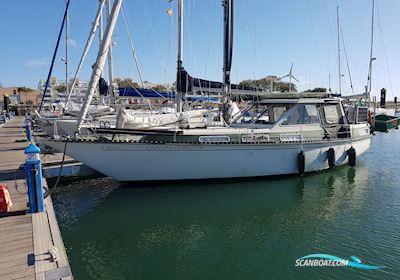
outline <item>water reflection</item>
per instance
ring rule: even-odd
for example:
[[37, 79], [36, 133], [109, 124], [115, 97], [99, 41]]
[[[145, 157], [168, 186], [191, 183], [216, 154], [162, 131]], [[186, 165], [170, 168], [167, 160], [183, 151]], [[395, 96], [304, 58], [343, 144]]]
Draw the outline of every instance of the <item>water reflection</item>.
[[355, 178], [356, 170], [353, 168], [349, 168], [347, 174], [348, 183], [350, 184], [354, 184], [355, 180]]
[[108, 178], [99, 178], [97, 179], [90, 179], [82, 181], [77, 181], [67, 185], [60, 186], [56, 189], [52, 189], [52, 198], [59, 222], [62, 227], [73, 227], [73, 224], [79, 220], [83, 216], [92, 211], [114, 191], [120, 184]]
[[359, 205], [368, 191], [365, 185], [368, 175], [368, 167], [362, 164], [356, 168], [342, 167], [329, 171], [317, 174], [312, 174], [301, 177], [297, 176], [290, 176], [286, 178], [263, 178], [240, 180], [219, 181], [215, 182], [209, 181], [201, 181], [186, 183], [182, 182], [145, 184], [140, 186], [124, 185], [106, 178], [82, 181], [57, 189], [53, 195], [57, 213], [61, 219], [63, 226], [74, 224], [97, 207], [99, 212], [103, 208], [112, 209], [112, 211], [132, 212], [139, 207], [141, 211], [146, 212], [150, 209], [163, 207], [164, 215], [177, 211], [181, 208], [206, 214], [216, 212], [219, 218], [223, 215], [229, 216], [238, 211], [237, 219], [259, 209], [266, 213], [287, 204], [298, 211], [311, 205], [313, 209], [325, 209], [338, 204], [345, 198], [345, 202], [352, 205]]
[[[400, 141], [400, 133], [394, 134], [380, 134], [374, 137], [371, 150], [358, 159], [356, 168], [346, 166], [314, 174], [268, 178], [190, 182], [122, 185], [109, 179], [88, 180], [68, 185], [57, 190], [53, 196], [57, 213], [74, 274], [76, 279], [228, 279], [316, 279], [315, 275], [324, 279], [347, 279], [357, 277], [361, 279], [395, 279], [400, 273], [397, 256], [400, 255], [400, 243], [398, 239], [398, 231], [400, 223], [400, 192], [399, 188], [400, 174], [392, 167], [398, 165], [400, 146], [392, 144]], [[309, 253], [325, 253], [346, 257], [355, 255], [367, 263], [386, 266], [384, 271], [357, 271], [346, 269], [295, 269], [294, 260]]]
[[327, 193], [328, 197], [332, 197], [334, 194], [334, 189], [335, 177], [330, 174], [328, 177], [327, 184], [326, 182], [327, 189]]
[[[119, 183], [106, 179], [85, 182], [73, 185], [61, 190], [55, 195], [57, 212], [60, 217], [73, 268], [85, 279], [116, 279], [128, 273], [137, 277], [170, 279], [187, 278], [195, 272], [203, 278], [216, 274], [234, 278], [231, 268], [236, 265], [244, 274], [264, 276], [270, 272], [260, 264], [270, 262], [287, 267], [297, 257], [316, 250], [329, 252], [334, 245], [323, 241], [334, 236], [338, 244], [349, 243], [349, 236], [341, 232], [342, 227], [352, 228], [349, 218], [366, 206], [369, 188], [364, 185], [368, 177], [368, 168], [363, 164], [356, 168], [342, 167], [325, 172], [303, 176], [288, 176], [284, 178], [264, 178], [240, 180], [184, 182], [120, 187]], [[277, 252], [285, 252], [279, 261], [275, 259]], [[155, 263], [159, 264], [155, 271], [151, 266]], [[113, 276], [113, 268], [119, 272]], [[216, 271], [219, 262], [222, 266]], [[341, 248], [345, 253], [347, 248]]]

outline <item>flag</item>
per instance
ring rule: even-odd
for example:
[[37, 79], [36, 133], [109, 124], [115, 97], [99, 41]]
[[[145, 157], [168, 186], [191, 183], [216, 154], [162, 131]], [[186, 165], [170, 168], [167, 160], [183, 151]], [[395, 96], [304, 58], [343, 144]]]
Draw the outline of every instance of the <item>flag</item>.
[[167, 11], [167, 15], [170, 16], [174, 15], [173, 14], [173, 12], [172, 8], [169, 8]]

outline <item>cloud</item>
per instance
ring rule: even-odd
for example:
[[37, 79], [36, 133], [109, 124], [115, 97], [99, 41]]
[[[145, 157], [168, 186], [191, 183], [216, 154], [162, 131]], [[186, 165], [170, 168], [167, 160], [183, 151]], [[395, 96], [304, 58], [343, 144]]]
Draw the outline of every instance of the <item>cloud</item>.
[[78, 47], [78, 45], [77, 41], [73, 40], [74, 39], [69, 39], [68, 41], [70, 46], [74, 47], [74, 48]]
[[48, 60], [47, 58], [43, 58], [41, 59], [29, 59], [25, 61], [24, 66], [24, 67], [29, 68], [37, 68], [42, 67], [46, 65]]

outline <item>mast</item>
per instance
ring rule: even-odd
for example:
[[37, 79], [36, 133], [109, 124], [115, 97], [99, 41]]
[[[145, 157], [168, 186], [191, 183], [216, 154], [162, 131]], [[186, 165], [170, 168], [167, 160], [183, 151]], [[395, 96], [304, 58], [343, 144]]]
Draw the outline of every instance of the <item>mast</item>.
[[[103, 9], [101, 13], [100, 12], [99, 25], [99, 31], [98, 35], [99, 43], [99, 49], [101, 48], [103, 37], [103, 11], [104, 13]], [[104, 98], [100, 95], [101, 104], [104, 105]], [[103, 70], [100, 74], [100, 79], [101, 79], [103, 75]], [[99, 92], [100, 94], [100, 89], [98, 86]], [[102, 0], [98, 0], [100, 1]]]
[[370, 50], [369, 69], [367, 82], [366, 91], [368, 102], [368, 106], [370, 106], [370, 95], [372, 88], [372, 63], [375, 59], [373, 56], [373, 50], [374, 30], [374, 22], [375, 0], [372, 0], [372, 8], [371, 27], [371, 33]]
[[[113, 80], [113, 71], [112, 52], [112, 42], [110, 43], [108, 54], [108, 64], [109, 82], [109, 88], [108, 93], [113, 99], [113, 88], [112, 84]], [[111, 9], [111, 2], [110, 0], [106, 0], [106, 7], [107, 17], [111, 16], [110, 15]]]
[[339, 92], [337, 92], [341, 95], [342, 94], [342, 90], [341, 77], [342, 76], [341, 71], [341, 61], [340, 44], [340, 23], [339, 10], [339, 6], [337, 6], [337, 33], [338, 39], [337, 37], [338, 43], [338, 75]]
[[178, 0], [178, 44], [177, 65], [177, 77], [176, 81], [177, 99], [177, 112], [182, 112], [182, 101], [184, 93], [183, 90], [186, 90], [180, 86], [184, 83], [182, 83], [182, 78], [183, 78], [181, 74], [183, 71], [182, 59], [183, 47], [183, 0]]
[[223, 72], [222, 95], [222, 101], [223, 105], [222, 109], [223, 117], [226, 122], [229, 122], [228, 117], [229, 119], [228, 112], [228, 108], [227, 103], [230, 98], [231, 91], [230, 86], [231, 86], [230, 75], [232, 63], [233, 45], [233, 28], [234, 6], [234, 0], [223, 0], [222, 4], [224, 8], [224, 35], [223, 58]]
[[225, 98], [229, 97], [230, 91], [230, 74], [232, 61], [233, 41], [233, 0], [223, 0], [224, 14], [224, 42], [223, 57], [223, 86], [222, 91]]
[[112, 35], [116, 25], [118, 17], [119, 12], [122, 4], [122, 0], [115, 0], [109, 17], [105, 31], [105, 34], [98, 52], [96, 61], [94, 65], [93, 70], [90, 81], [88, 87], [88, 92], [81, 110], [77, 126], [77, 133], [79, 133], [81, 127], [85, 119], [89, 109], [90, 104], [100, 79], [101, 74], [104, 68], [105, 60], [106, 62], [108, 50], [111, 43]]
[[97, 29], [99, 25], [100, 15], [103, 9], [104, 4], [106, 0], [101, 0], [98, 7], [94, 22], [92, 24], [92, 28], [89, 34], [89, 37], [86, 44], [84, 51], [82, 55], [75, 74], [74, 79], [66, 99], [66, 104], [68, 103], [76, 85], [76, 84], [81, 68], [93, 41]]
[[[69, 31], [69, 12], [67, 8], [66, 18], [65, 35], [65, 39], [66, 43], [65, 48], [65, 77], [66, 81], [65, 83], [66, 87], [66, 91], [64, 92], [68, 93], [68, 51]], [[66, 6], [67, 4], [67, 0], [66, 1]]]
[[[98, 26], [99, 30], [98, 36], [99, 42], [99, 48], [101, 47], [103, 36], [103, 10], [100, 14]], [[100, 2], [103, 0], [99, 0]]]
[[331, 90], [331, 75], [329, 72], [328, 79], [328, 91], [330, 94]]
[[67, 0], [67, 2], [64, 14], [62, 23], [60, 29], [56, 45], [55, 50], [54, 50], [52, 59], [51, 64], [47, 78], [40, 105], [39, 109], [39, 113], [40, 113], [43, 107], [46, 93], [49, 86], [51, 76], [54, 65], [54, 63], [58, 50], [60, 41], [62, 36], [62, 32], [64, 29], [64, 27], [68, 10], [70, 2], [70, 0]]

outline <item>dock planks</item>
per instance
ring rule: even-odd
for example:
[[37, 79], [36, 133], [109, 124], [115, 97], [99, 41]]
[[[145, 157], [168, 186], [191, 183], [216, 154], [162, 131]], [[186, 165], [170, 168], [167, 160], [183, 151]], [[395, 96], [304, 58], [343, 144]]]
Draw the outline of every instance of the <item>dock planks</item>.
[[0, 183], [7, 183], [13, 203], [10, 213], [6, 216], [0, 214], [0, 279], [16, 279], [20, 280], [35, 279], [51, 280], [58, 279], [73, 279], [65, 249], [54, 211], [52, 201], [50, 196], [45, 199], [45, 203], [46, 211], [41, 213], [28, 214], [28, 199], [26, 183], [24, 179], [3, 180], [1, 176], [5, 174], [9, 177], [18, 170], [25, 159], [23, 151], [29, 143], [20, 142], [25, 139], [24, 130], [24, 117], [17, 117], [0, 127]]

